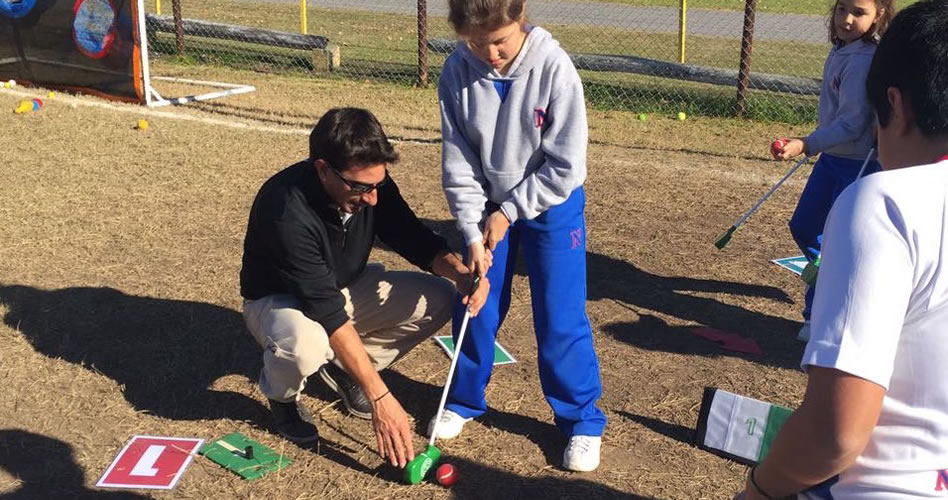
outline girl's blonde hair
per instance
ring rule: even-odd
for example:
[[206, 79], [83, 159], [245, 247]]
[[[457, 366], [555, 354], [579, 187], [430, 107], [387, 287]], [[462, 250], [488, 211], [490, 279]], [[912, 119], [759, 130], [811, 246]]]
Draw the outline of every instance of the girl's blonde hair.
[[[896, 14], [895, 0], [875, 0], [876, 8], [882, 11], [882, 14], [872, 27], [862, 38], [866, 42], [878, 44]], [[832, 5], [828, 21], [829, 37], [830, 42], [834, 45], [839, 44], [841, 41], [837, 33], [834, 20], [835, 14], [838, 4], [838, 0], [835, 0]]]
[[519, 22], [524, 18], [525, 6], [525, 0], [449, 0], [449, 12], [448, 19], [457, 33], [466, 33], [473, 27], [489, 31], [494, 30], [514, 22]]

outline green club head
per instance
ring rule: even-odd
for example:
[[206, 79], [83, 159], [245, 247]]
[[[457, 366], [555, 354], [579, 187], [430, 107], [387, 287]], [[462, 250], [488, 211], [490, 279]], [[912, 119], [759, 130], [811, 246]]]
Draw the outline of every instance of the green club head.
[[819, 256], [816, 260], [807, 263], [801, 274], [801, 278], [807, 285], [811, 286], [815, 286], [818, 275], [819, 269], [821, 262]]
[[731, 226], [726, 232], [715, 241], [714, 245], [720, 250], [724, 248], [731, 239], [732, 235], [733, 235], [737, 228], [736, 226]]
[[427, 474], [437, 463], [441, 455], [440, 449], [430, 444], [425, 451], [418, 455], [411, 461], [406, 466], [404, 470], [404, 482], [413, 485], [419, 484], [424, 479]]

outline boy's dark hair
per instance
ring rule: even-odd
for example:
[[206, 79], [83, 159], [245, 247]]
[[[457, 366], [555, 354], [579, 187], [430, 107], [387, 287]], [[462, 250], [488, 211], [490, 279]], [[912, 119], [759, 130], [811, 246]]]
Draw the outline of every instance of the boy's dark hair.
[[[878, 43], [889, 27], [896, 14], [895, 0], [875, 0], [876, 9], [883, 11], [882, 14], [873, 26], [873, 28], [863, 35], [862, 39], [867, 42], [872, 43]], [[828, 24], [830, 42], [834, 45], [839, 44], [841, 40], [839, 38], [836, 29], [834, 16], [838, 5], [838, 0], [833, 2], [830, 14]]]
[[892, 112], [886, 91], [892, 87], [898, 88], [913, 112], [915, 123], [925, 136], [932, 137], [948, 134], [948, 0], [923, 0], [907, 8], [897, 15], [875, 53], [867, 80], [867, 96], [877, 115], [881, 126], [888, 126]]
[[357, 165], [388, 164], [396, 163], [400, 159], [384, 132], [381, 125], [370, 111], [358, 108], [333, 108], [323, 115], [315, 126], [310, 135], [310, 160], [322, 159], [332, 168], [338, 171], [343, 171]]
[[485, 30], [494, 30], [520, 20], [524, 16], [525, 0], [449, 0], [449, 21], [457, 33], [467, 33], [473, 26]]

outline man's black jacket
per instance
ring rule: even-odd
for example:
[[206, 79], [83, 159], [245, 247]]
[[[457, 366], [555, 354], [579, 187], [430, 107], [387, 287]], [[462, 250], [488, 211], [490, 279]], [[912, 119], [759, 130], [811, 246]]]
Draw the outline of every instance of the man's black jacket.
[[351, 217], [344, 228], [339, 214], [323, 188], [313, 163], [307, 160], [288, 167], [265, 182], [256, 197], [251, 210], [245, 240], [240, 280], [242, 297], [253, 300], [272, 294], [292, 294], [300, 301], [303, 314], [322, 325], [330, 335], [349, 319], [344, 309], [345, 300], [340, 290], [348, 285], [364, 270], [376, 236], [389, 247], [415, 265], [428, 271], [435, 256], [447, 247], [445, 240], [423, 225], [404, 201], [394, 181], [390, 177], [378, 190], [378, 202], [374, 207], [366, 206]]

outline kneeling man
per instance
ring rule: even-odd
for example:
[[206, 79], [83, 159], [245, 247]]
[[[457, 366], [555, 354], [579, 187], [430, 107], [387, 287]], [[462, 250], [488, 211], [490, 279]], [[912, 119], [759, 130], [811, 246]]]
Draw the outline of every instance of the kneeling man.
[[[401, 468], [414, 457], [408, 416], [378, 374], [444, 325], [451, 316], [455, 290], [471, 290], [472, 274], [456, 255], [448, 250], [445, 240], [423, 225], [406, 203], [386, 169], [399, 158], [374, 115], [363, 109], [341, 108], [328, 111], [316, 125], [310, 136], [310, 157], [279, 172], [263, 184], [253, 204], [247, 228], [240, 279], [245, 323], [264, 351], [259, 386], [269, 400], [276, 432], [298, 444], [316, 443], [319, 432], [298, 399], [307, 377], [318, 371], [321, 379], [340, 396], [350, 414], [373, 420], [380, 455]], [[412, 264], [438, 276], [419, 272], [391, 271], [367, 260], [376, 237]], [[475, 314], [486, 297], [487, 286], [481, 286], [473, 297], [465, 297]]]

